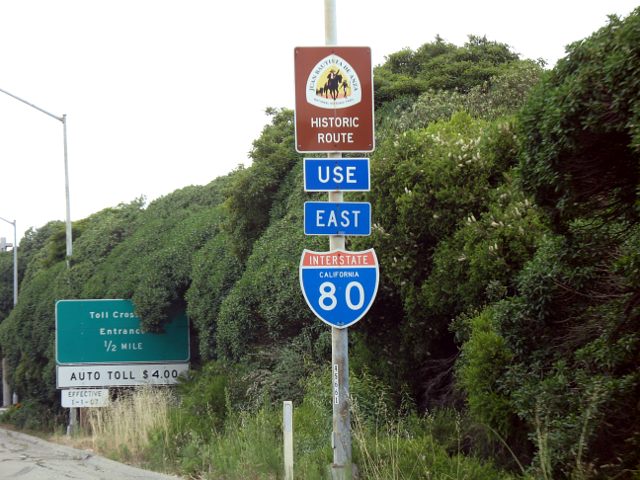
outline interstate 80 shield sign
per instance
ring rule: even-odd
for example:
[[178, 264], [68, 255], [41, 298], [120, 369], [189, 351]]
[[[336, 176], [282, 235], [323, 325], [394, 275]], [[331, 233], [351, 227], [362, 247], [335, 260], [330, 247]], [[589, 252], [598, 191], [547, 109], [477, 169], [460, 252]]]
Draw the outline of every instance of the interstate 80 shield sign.
[[353, 252], [338, 250], [326, 252], [316, 252], [305, 249], [302, 254], [300, 265], [299, 278], [303, 294], [307, 303], [316, 316], [324, 322], [333, 327], [344, 328], [351, 326], [363, 317], [371, 306], [376, 295], [379, 281], [379, 267], [375, 251], [371, 249], [365, 251]]

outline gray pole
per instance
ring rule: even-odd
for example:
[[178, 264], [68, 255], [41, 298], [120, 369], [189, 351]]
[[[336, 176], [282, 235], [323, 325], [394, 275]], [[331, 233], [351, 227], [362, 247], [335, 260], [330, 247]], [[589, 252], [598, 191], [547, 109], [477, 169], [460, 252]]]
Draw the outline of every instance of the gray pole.
[[18, 249], [17, 236], [17, 231], [16, 220], [13, 221], [14, 233], [13, 258], [14, 262], [13, 269], [13, 282], [14, 292], [13, 298], [14, 296], [14, 308], [17, 304], [18, 300], [18, 260], [17, 253]]
[[16, 219], [12, 222], [7, 222], [12, 224], [14, 231], [13, 254], [13, 306], [16, 307], [18, 300], [18, 262], [17, 251], [18, 247], [17, 240], [17, 230]]
[[[14, 243], [13, 250], [14, 268], [13, 275], [14, 297], [14, 309], [18, 302], [18, 258], [17, 254], [18, 250], [16, 220], [13, 221], [14, 231]], [[7, 381], [7, 387], [6, 392], [7, 396], [7, 403], [11, 403], [13, 404], [17, 403], [17, 397], [15, 391], [12, 396], [11, 391]], [[3, 368], [6, 363], [6, 358], [3, 358]], [[3, 371], [3, 379], [4, 377], [5, 371]], [[6, 372], [8, 375], [8, 366]], [[9, 399], [10, 394], [12, 398]], [[5, 399], [3, 396], [3, 403]]]
[[11, 396], [10, 386], [7, 378], [8, 370], [7, 359], [3, 355], [2, 362], [2, 372], [3, 380], [2, 378], [3, 396], [3, 407], [9, 407], [11, 404]]
[[[67, 124], [66, 113], [61, 118], [63, 126], [64, 160], [65, 184], [66, 218], [66, 261], [67, 269], [70, 269], [70, 259], [72, 255], [72, 229], [70, 211], [69, 175], [68, 163], [67, 136]], [[76, 408], [72, 407], [69, 413], [69, 426], [68, 424], [67, 434], [72, 434], [76, 432], [78, 427], [80, 411]]]
[[[351, 433], [349, 401], [348, 328], [340, 329], [332, 327], [332, 353], [333, 417], [332, 446], [333, 450], [332, 479], [337, 480], [351, 479], [352, 467]], [[336, 0], [325, 0], [325, 42], [327, 46], [337, 45], [337, 29]], [[329, 250], [345, 250], [345, 236], [333, 235], [329, 237]], [[343, 202], [343, 192], [330, 192], [327, 199], [331, 202]], [[342, 153], [329, 153], [329, 158], [342, 158]]]
[[66, 247], [67, 265], [69, 268], [69, 258], [72, 254], [72, 231], [70, 209], [69, 179], [67, 144], [67, 127], [66, 114], [63, 114], [61, 121], [63, 125], [64, 158], [65, 184], [66, 217]]
[[[17, 231], [16, 220], [10, 221], [0, 217], [0, 220], [2, 220], [13, 225], [14, 231], [13, 254], [13, 303], [14, 309], [18, 301], [18, 269], [17, 246]], [[8, 370], [7, 359], [3, 355], [2, 362], [2, 376], [3, 402], [2, 400], [3, 407], [7, 407], [11, 405], [11, 399], [12, 397], [9, 383], [8, 382]]]
[[[351, 437], [350, 414], [349, 383], [348, 340], [348, 328], [341, 329], [332, 327], [332, 359], [333, 409], [333, 435], [332, 440], [333, 456], [332, 475], [334, 479], [346, 479], [351, 478]], [[330, 250], [345, 250], [345, 236], [329, 236]], [[332, 202], [343, 202], [343, 192], [330, 192], [328, 200]], [[341, 153], [329, 154], [329, 158], [342, 158]]]
[[337, 29], [336, 0], [325, 0], [324, 4], [325, 8], [325, 45], [330, 46], [337, 45]]

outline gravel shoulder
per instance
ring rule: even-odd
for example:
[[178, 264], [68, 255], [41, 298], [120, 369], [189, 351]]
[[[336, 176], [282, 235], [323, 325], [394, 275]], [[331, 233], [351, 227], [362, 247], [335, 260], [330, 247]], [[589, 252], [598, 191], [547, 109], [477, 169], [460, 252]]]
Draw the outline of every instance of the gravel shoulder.
[[179, 480], [179, 477], [148, 471], [116, 462], [87, 451], [52, 443], [30, 435], [0, 428], [0, 480], [10, 479], [33, 480], [60, 480], [64, 479], [101, 480]]

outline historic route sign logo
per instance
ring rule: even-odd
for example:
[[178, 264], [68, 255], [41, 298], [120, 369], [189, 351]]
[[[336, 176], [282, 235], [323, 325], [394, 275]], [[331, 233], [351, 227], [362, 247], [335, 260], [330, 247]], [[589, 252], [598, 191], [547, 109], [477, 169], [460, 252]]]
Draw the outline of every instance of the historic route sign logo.
[[326, 46], [324, 47], [298, 47], [294, 49], [295, 89], [295, 122], [296, 148], [298, 152], [369, 152], [374, 150], [373, 101], [373, 88], [371, 58], [371, 50], [367, 47], [348, 47]]
[[359, 103], [362, 98], [362, 91], [356, 70], [344, 59], [337, 54], [333, 53], [318, 62], [311, 71], [307, 79], [306, 94], [307, 102], [318, 107], [328, 109], [342, 109]]
[[341, 328], [349, 327], [361, 319], [367, 312], [371, 306], [376, 295], [379, 281], [379, 268], [376, 255], [373, 249], [357, 252], [352, 252], [337, 250], [326, 252], [316, 252], [305, 249], [302, 254], [300, 265], [299, 278], [303, 294], [308, 305], [317, 317], [332, 327]]

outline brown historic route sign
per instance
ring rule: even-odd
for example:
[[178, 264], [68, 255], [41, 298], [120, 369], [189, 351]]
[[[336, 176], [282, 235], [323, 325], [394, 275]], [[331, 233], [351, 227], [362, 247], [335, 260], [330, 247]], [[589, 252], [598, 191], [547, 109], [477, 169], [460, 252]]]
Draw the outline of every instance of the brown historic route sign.
[[295, 47], [295, 117], [296, 151], [301, 152], [370, 152], [374, 150], [373, 105], [373, 90], [371, 56], [371, 50], [367, 47], [346, 47], [329, 46], [325, 47]]

